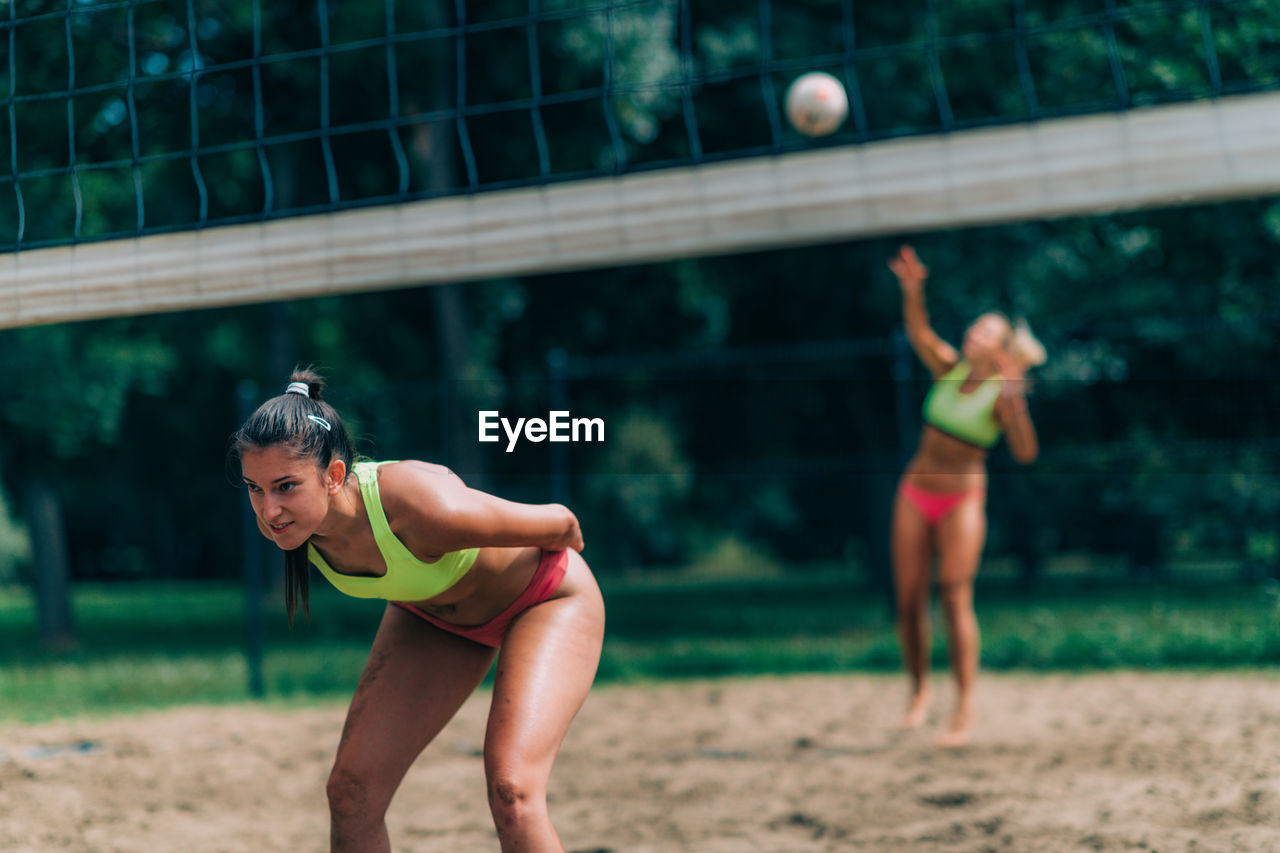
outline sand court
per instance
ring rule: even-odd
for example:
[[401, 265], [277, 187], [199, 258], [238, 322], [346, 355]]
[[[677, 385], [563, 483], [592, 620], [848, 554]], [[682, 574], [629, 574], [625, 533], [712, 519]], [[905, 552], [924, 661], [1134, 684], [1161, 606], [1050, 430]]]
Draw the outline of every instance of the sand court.
[[[981, 717], [970, 746], [947, 752], [932, 745], [951, 695], [941, 682], [928, 726], [915, 732], [893, 731], [905, 700], [905, 681], [889, 675], [767, 677], [596, 688], [570, 732], [552, 777], [551, 811], [567, 850], [627, 853], [867, 850], [871, 851], [1280, 850], [1280, 679], [1268, 672], [984, 675], [980, 683]], [[326, 778], [346, 708], [337, 703], [308, 709], [247, 705], [184, 708], [126, 716], [0, 727], [0, 851], [134, 853], [179, 849], [196, 853], [259, 853], [327, 850]], [[496, 851], [497, 844], [485, 801], [481, 749], [489, 693], [481, 690], [413, 766], [387, 818], [396, 851]]]

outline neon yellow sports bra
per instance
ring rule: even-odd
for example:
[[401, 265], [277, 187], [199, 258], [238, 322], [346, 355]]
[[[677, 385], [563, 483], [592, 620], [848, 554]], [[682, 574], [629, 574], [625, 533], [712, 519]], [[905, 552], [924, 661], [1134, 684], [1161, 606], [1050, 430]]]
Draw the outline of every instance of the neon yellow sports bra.
[[375, 541], [386, 564], [386, 573], [380, 577], [353, 576], [334, 571], [314, 547], [308, 543], [309, 559], [332, 585], [346, 595], [362, 598], [379, 598], [394, 601], [420, 601], [429, 599], [447, 590], [465, 575], [474, 563], [479, 550], [475, 548], [447, 553], [434, 562], [426, 562], [417, 558], [391, 531], [380, 498], [377, 469], [383, 462], [362, 462], [354, 465], [352, 471], [358, 482]]
[[1000, 393], [1002, 378], [998, 375], [985, 379], [974, 391], [963, 393], [959, 390], [973, 367], [967, 360], [962, 360], [949, 371], [935, 380], [923, 406], [923, 414], [925, 422], [954, 437], [982, 448], [990, 448], [999, 440], [1002, 430], [994, 417], [994, 407]]

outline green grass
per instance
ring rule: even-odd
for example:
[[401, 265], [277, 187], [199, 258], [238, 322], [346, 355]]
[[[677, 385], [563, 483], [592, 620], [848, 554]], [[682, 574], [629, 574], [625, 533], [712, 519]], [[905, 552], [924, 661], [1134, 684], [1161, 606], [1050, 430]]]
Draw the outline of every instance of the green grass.
[[[632, 677], [896, 669], [900, 662], [887, 594], [870, 592], [830, 574], [811, 577], [731, 583], [636, 585], [610, 597], [610, 649], [603, 664], [611, 677]], [[1280, 599], [1274, 586], [1233, 584], [1162, 587], [1143, 584], [1092, 586], [1047, 583], [1034, 592], [1006, 583], [980, 584], [975, 598], [982, 634], [982, 666], [989, 669], [1079, 670], [1084, 669], [1258, 666], [1280, 662]], [[947, 666], [943, 622], [935, 607], [932, 659], [935, 666]]]
[[[29, 721], [69, 715], [125, 712], [177, 704], [237, 702], [247, 698], [242, 592], [233, 584], [81, 585], [74, 598], [80, 647], [58, 654], [41, 653], [33, 644], [33, 611], [25, 590], [0, 591], [0, 719]], [[900, 663], [886, 594], [871, 591], [834, 572], [779, 578], [605, 582], [609, 627], [598, 682], [723, 675], [896, 669]], [[983, 666], [988, 669], [1085, 670], [1115, 668], [1247, 667], [1280, 663], [1280, 601], [1273, 586], [1228, 584], [1162, 588], [1151, 585], [1081, 586], [1049, 583], [1033, 593], [999, 582], [980, 585], [977, 598], [983, 637]], [[264, 677], [270, 701], [304, 702], [346, 699], [357, 679], [381, 611], [380, 603], [345, 598], [324, 587], [313, 591], [312, 619], [288, 627], [276, 601], [266, 603]], [[946, 666], [941, 620], [935, 615], [934, 664]]]

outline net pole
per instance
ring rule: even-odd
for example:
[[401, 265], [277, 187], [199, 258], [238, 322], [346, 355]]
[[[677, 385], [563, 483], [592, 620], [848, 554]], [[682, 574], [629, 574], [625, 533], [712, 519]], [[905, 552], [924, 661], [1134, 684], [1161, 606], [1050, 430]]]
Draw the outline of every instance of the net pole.
[[[253, 510], [247, 505], [242, 516], [244, 618], [245, 622], [245, 655], [248, 677], [247, 687], [250, 697], [258, 699], [265, 695], [263, 668], [264, 648], [264, 633], [262, 603], [265, 590], [264, 580], [262, 539]], [[257, 383], [246, 379], [237, 386], [237, 407], [240, 423], [244, 422], [254, 411], [258, 394]]]

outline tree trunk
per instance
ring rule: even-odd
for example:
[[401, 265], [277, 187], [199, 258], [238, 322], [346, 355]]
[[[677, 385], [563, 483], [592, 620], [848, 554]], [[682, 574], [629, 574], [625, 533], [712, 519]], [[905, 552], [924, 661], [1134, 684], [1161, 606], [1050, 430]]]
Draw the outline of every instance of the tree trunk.
[[72, 616], [70, 571], [61, 499], [49, 481], [43, 475], [29, 475], [24, 485], [26, 512], [32, 543], [34, 569], [32, 583], [37, 613], [37, 639], [42, 648], [52, 651], [64, 650], [75, 646], [77, 642]]

